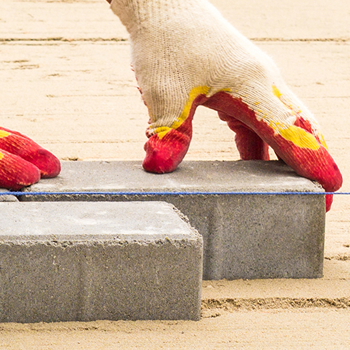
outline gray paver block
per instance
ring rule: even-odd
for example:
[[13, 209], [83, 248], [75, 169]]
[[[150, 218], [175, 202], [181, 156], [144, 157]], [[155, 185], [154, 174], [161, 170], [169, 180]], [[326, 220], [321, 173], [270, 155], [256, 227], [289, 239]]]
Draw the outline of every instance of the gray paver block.
[[[317, 278], [322, 276], [323, 269], [325, 220], [325, 211], [324, 196], [306, 195], [213, 195], [209, 192], [241, 191], [246, 192], [323, 192], [317, 184], [299, 176], [289, 167], [277, 161], [243, 161], [229, 162], [191, 161], [183, 162], [174, 173], [160, 175], [147, 173], [142, 170], [140, 162], [121, 162], [63, 162], [61, 175], [55, 179], [41, 181], [26, 191], [54, 191], [87, 191], [140, 192], [136, 195], [81, 195], [23, 196], [20, 200], [35, 201], [49, 200], [124, 201], [142, 201], [163, 200], [173, 204], [188, 217], [192, 225], [203, 235], [204, 245], [204, 279], [305, 278]], [[179, 192], [177, 191], [192, 192], [197, 191], [206, 192], [202, 195], [162, 195], [161, 192]], [[139, 193], [149, 191], [156, 194], [150, 195]]]
[[[17, 197], [16, 197], [12, 195], [0, 195], [0, 202], [16, 202], [18, 201]], [[0, 189], [0, 192], [3, 193], [8, 192], [8, 190]]]
[[165, 202], [101, 203], [73, 202], [65, 203], [19, 203], [0, 203], [1, 214], [0, 223], [0, 322], [37, 322], [111, 320], [181, 319], [198, 320], [200, 316], [200, 304], [202, 273], [202, 238], [173, 206]]

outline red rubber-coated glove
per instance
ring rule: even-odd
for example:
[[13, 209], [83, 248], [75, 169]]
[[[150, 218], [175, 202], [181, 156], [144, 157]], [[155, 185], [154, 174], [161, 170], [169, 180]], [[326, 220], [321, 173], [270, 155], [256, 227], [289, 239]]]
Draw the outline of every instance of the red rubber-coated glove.
[[61, 169], [59, 160], [51, 153], [40, 146], [29, 138], [17, 132], [0, 127], [0, 188], [12, 190], [19, 190], [26, 186], [32, 185], [40, 180], [40, 178], [49, 178], [57, 176]]
[[[149, 139], [145, 145], [146, 156], [143, 163], [144, 169], [149, 172], [164, 173], [174, 171], [183, 158], [189, 147], [192, 135], [192, 119], [197, 106], [202, 105], [217, 111], [220, 116], [236, 134], [236, 142], [241, 158], [247, 160], [252, 159], [269, 160], [268, 147], [272, 147], [278, 157], [290, 166], [300, 175], [320, 183], [327, 193], [338, 190], [342, 184], [342, 176], [328, 150], [318, 124], [313, 115], [291, 91], [284, 82], [274, 62], [263, 52], [228, 23], [216, 9], [206, 0], [112, 0], [111, 8], [118, 16], [129, 32], [132, 49], [132, 63], [145, 103], [148, 107], [150, 118], [150, 125], [146, 133]], [[332, 197], [326, 196], [326, 210], [330, 209]]]

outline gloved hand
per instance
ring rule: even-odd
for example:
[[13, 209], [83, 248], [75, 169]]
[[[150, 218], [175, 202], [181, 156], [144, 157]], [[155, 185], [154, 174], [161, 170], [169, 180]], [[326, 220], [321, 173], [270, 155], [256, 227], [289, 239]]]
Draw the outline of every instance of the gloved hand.
[[[276, 66], [270, 58], [229, 24], [215, 8], [206, 0], [113, 0], [110, 7], [126, 27], [130, 35], [132, 50], [132, 64], [139, 84], [143, 99], [148, 108], [150, 117], [150, 125], [145, 134], [150, 138], [145, 145], [146, 156], [143, 163], [144, 169], [149, 172], [164, 173], [173, 171], [183, 159], [189, 147], [192, 135], [192, 119], [197, 106], [202, 105], [218, 111], [219, 115], [236, 134], [236, 143], [242, 159], [254, 159], [269, 160], [268, 146], [272, 147], [278, 157], [290, 166], [300, 175], [320, 183], [327, 192], [337, 191], [342, 185], [342, 177], [340, 171], [329, 153], [317, 122], [311, 113], [284, 83]], [[332, 196], [326, 196], [326, 210], [330, 209]]]
[[17, 132], [0, 127], [0, 188], [4, 188], [12, 190], [19, 190], [24, 187], [31, 185], [37, 182], [42, 178], [48, 178], [57, 176], [61, 170], [59, 160], [51, 153], [41, 147], [29, 138]]

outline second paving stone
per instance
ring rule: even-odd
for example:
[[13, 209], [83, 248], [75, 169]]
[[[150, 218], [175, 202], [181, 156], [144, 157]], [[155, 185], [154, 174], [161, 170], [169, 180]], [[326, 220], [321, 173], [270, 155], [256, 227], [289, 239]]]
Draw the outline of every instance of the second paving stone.
[[112, 203], [67, 202], [63, 203], [0, 203], [0, 322], [43, 322], [113, 320], [175, 320], [179, 319], [198, 320], [200, 316], [200, 301], [202, 277], [202, 237], [187, 223], [173, 206], [167, 203], [152, 202]]

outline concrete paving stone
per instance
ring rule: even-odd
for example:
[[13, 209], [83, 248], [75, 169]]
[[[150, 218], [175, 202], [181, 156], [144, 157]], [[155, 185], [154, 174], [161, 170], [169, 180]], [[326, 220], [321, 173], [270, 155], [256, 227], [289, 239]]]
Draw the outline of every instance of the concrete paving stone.
[[[55, 179], [43, 180], [27, 189], [26, 192], [69, 192], [86, 191], [91, 193], [78, 195], [66, 194], [32, 196], [24, 195], [19, 198], [23, 201], [156, 201], [162, 200], [171, 203], [187, 216], [194, 227], [202, 234], [204, 242], [204, 279], [219, 279], [292, 278], [316, 278], [322, 276], [323, 266], [325, 221], [324, 196], [308, 195], [256, 195], [252, 192], [323, 192], [318, 185], [297, 175], [291, 168], [277, 161], [241, 161], [233, 162], [205, 161], [183, 162], [174, 173], [161, 175], [147, 173], [142, 170], [140, 162], [131, 161], [115, 162], [62, 162], [62, 174]], [[251, 195], [214, 195], [213, 192], [229, 192], [227, 191], [251, 192]], [[114, 195], [102, 194], [91, 195], [93, 191], [118, 192]], [[167, 192], [196, 192], [197, 190], [203, 194], [172, 194]], [[120, 192], [133, 192], [138, 194], [122, 195]]]
[[[18, 201], [17, 197], [10, 195], [0, 195], [0, 202], [16, 202]], [[0, 193], [4, 193], [8, 192], [8, 190], [0, 189]]]
[[89, 203], [85, 202], [55, 203], [0, 203], [0, 322], [54, 322], [61, 321], [130, 320], [179, 319], [198, 320], [200, 316], [200, 306], [202, 271], [202, 238], [173, 206], [167, 203], [154, 202], [150, 203]]

